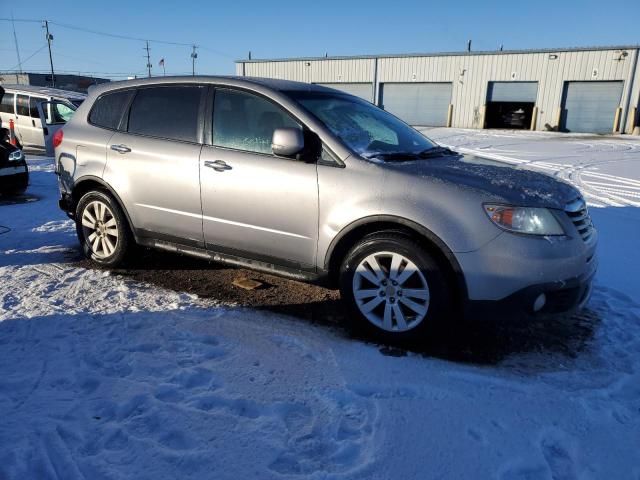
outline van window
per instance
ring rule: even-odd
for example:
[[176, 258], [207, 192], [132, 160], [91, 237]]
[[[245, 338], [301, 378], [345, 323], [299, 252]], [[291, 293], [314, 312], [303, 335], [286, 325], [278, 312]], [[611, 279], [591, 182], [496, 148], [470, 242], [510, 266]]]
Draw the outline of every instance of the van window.
[[202, 93], [205, 89], [199, 86], [157, 86], [138, 90], [131, 106], [129, 117], [128, 132], [157, 137], [194, 142], [198, 142], [198, 117]]
[[15, 111], [14, 106], [14, 97], [15, 97], [14, 93], [5, 93], [1, 100], [0, 107], [0, 112], [14, 114]]
[[123, 91], [117, 91], [112, 93], [108, 93], [99, 97], [94, 104], [89, 114], [89, 123], [99, 127], [111, 129], [118, 129], [125, 109], [129, 102], [131, 95], [133, 95], [133, 90], [127, 90]]
[[283, 109], [271, 102], [261, 97], [244, 92], [220, 89], [216, 93], [214, 102], [213, 125], [213, 144], [217, 146], [243, 150], [250, 152], [272, 154], [271, 147], [274, 129], [283, 127], [301, 128], [299, 124], [287, 113]]
[[30, 110], [30, 116], [33, 118], [39, 118], [39, 113], [37, 107], [38, 103], [40, 103], [46, 101], [46, 98], [34, 97], [30, 97], [30, 104], [29, 102]]
[[16, 111], [17, 115], [24, 116], [30, 116], [29, 101], [29, 97], [26, 95], [22, 95], [18, 94], [16, 97]]

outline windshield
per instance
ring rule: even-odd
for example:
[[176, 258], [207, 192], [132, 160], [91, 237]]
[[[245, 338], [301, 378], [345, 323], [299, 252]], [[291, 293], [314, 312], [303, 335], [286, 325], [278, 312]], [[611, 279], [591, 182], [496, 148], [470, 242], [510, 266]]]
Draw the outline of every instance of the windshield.
[[393, 156], [417, 156], [438, 146], [419, 132], [387, 112], [362, 99], [349, 95], [337, 93], [298, 91], [285, 92], [321, 121], [329, 130], [343, 141], [349, 148], [366, 158], [389, 158]]

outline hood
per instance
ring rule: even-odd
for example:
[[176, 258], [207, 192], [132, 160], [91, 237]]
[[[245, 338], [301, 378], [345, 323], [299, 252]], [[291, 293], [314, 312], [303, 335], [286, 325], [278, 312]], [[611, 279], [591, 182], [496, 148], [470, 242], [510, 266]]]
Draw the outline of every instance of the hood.
[[427, 159], [398, 162], [385, 162], [388, 168], [401, 171], [412, 176], [417, 176], [434, 181], [446, 182], [461, 188], [470, 188], [480, 192], [486, 196], [488, 201], [524, 206], [564, 209], [565, 205], [580, 195], [579, 191], [568, 183], [546, 174], [472, 155], [458, 154]]

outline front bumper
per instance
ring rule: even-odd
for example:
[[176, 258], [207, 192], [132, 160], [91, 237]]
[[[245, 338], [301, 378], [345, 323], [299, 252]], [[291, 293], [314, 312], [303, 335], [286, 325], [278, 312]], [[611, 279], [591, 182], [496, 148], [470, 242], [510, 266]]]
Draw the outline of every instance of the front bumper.
[[[593, 234], [587, 242], [578, 236], [544, 238], [504, 233], [477, 251], [455, 254], [465, 277], [468, 303], [465, 310], [472, 315], [476, 312], [492, 313], [547, 314], [572, 312], [584, 305], [590, 293], [590, 286], [597, 267], [596, 247], [597, 243], [597, 232], [593, 229]], [[534, 307], [535, 300], [544, 293], [544, 308]]]
[[28, 167], [27, 167], [26, 162], [12, 162], [3, 164], [0, 167], [0, 194], [7, 193], [11, 193], [23, 191], [27, 188], [29, 179]]
[[[544, 317], [558, 315], [569, 315], [578, 311], [588, 302], [592, 291], [593, 278], [595, 274], [595, 264], [593, 269], [586, 272], [582, 275], [560, 281], [534, 285], [522, 289], [500, 300], [487, 301], [483, 300], [469, 300], [465, 307], [465, 317], [471, 320], [486, 319], [496, 319], [500, 320]], [[533, 306], [543, 298], [543, 305], [538, 310]]]

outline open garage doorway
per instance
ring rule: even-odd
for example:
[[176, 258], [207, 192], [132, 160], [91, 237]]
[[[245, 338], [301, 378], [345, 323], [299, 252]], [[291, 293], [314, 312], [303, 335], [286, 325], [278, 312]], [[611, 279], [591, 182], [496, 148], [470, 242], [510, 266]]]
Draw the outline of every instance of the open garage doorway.
[[531, 129], [532, 121], [537, 93], [537, 82], [489, 82], [487, 96], [487, 100], [485, 118], [485, 128], [520, 129]]

